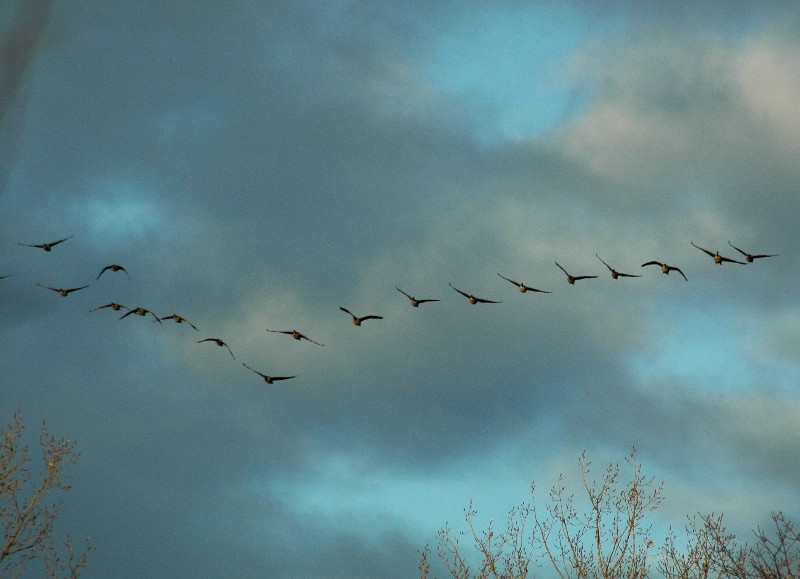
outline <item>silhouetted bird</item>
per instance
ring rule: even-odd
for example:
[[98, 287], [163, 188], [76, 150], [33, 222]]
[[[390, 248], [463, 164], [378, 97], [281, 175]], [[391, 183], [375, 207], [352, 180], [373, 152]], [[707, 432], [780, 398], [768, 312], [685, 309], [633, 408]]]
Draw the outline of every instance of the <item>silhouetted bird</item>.
[[126, 275], [130, 280], [130, 277], [126, 269], [121, 265], [115, 264], [111, 264], [106, 266], [101, 270], [96, 279], [98, 279], [105, 271], [110, 270], [113, 272], [123, 271]]
[[349, 314], [352, 318], [353, 323], [357, 326], [361, 326], [361, 323], [366, 320], [373, 319], [383, 319], [381, 316], [371, 315], [360, 317], [355, 316], [354, 314], [344, 307], [340, 307], [339, 309]]
[[733, 245], [728, 241], [729, 245], [740, 253], [745, 257], [746, 261], [752, 263], [756, 259], [777, 256], [777, 254], [756, 254], [756, 255], [748, 253], [741, 249]]
[[43, 249], [45, 251], [50, 252], [53, 247], [67, 240], [72, 238], [74, 236], [71, 236], [55, 241], [47, 243], [37, 244], [32, 244], [18, 243], [18, 245]]
[[313, 343], [322, 346], [324, 345], [314, 340], [295, 330], [275, 330], [267, 329], [266, 331], [274, 333], [280, 333], [290, 335], [294, 339], [299, 341], [302, 340], [306, 340]]
[[47, 286], [37, 283], [38, 286], [54, 291], [58, 293], [65, 298], [69, 294], [76, 291], [89, 287], [88, 285], [72, 288], [56, 288]]
[[662, 273], [667, 274], [671, 271], [676, 271], [682, 275], [687, 282], [688, 280], [682, 270], [674, 266], [670, 266], [665, 263], [653, 260], [645, 263], [640, 267], [644, 267], [650, 265], [657, 265], [661, 267]]
[[528, 291], [543, 293], [550, 293], [552, 292], [534, 288], [525, 284], [521, 282], [517, 282], [506, 277], [498, 273], [497, 274], [498, 276], [507, 281], [513, 284], [518, 287], [518, 288], [521, 293], [525, 293]]
[[414, 307], [418, 307], [420, 304], [428, 302], [437, 302], [441, 300], [437, 299], [417, 299], [407, 293], [396, 286], [396, 289], [410, 300], [411, 305]]
[[556, 262], [555, 263], [562, 271], [567, 276], [567, 280], [569, 284], [573, 284], [574, 286], [575, 281], [584, 279], [588, 279], [597, 278], [597, 275], [593, 275], [573, 276], [570, 274], [561, 266]]
[[160, 320], [166, 320], [171, 319], [175, 321], [176, 323], [180, 324], [185, 323], [192, 327], [195, 330], [199, 330], [196, 326], [186, 319], [176, 314], [173, 314], [169, 316], [161, 317]]
[[218, 338], [207, 338], [198, 341], [197, 343], [208, 342], [214, 342], [218, 346], [227, 348], [232, 358], [235, 359], [235, 357], [232, 352], [228, 345], [222, 340]]
[[248, 366], [247, 364], [243, 363], [243, 366], [262, 377], [267, 384], [271, 384], [276, 381], [282, 380], [286, 380], [291, 379], [297, 376], [272, 376], [264, 374]]
[[714, 252], [696, 245], [691, 241], [690, 243], [695, 247], [700, 250], [711, 256], [716, 264], [720, 265], [724, 262], [728, 262], [740, 264], [746, 264], [743, 262], [722, 256], [720, 255], [718, 251]]
[[160, 318], [151, 311], [145, 308], [141, 307], [137, 307], [135, 308], [127, 308], [129, 311], [121, 316], [120, 320], [132, 314], [138, 315], [143, 317], [149, 314], [157, 321], [161, 324]]
[[112, 302], [98, 307], [91, 310], [89, 311], [92, 312], [101, 309], [107, 308], [111, 308], [112, 310], [117, 311], [123, 308], [130, 309], [120, 304], [115, 302]]
[[608, 264], [601, 258], [596, 254], [597, 258], [608, 268], [611, 273], [612, 279], [617, 279], [620, 277], [641, 277], [641, 275], [629, 274], [625, 273], [621, 273], [617, 271]]
[[454, 287], [452, 283], [448, 282], [451, 288], [468, 299], [471, 304], [484, 303], [502, 303], [501, 301], [497, 301], [483, 298], [479, 298]]

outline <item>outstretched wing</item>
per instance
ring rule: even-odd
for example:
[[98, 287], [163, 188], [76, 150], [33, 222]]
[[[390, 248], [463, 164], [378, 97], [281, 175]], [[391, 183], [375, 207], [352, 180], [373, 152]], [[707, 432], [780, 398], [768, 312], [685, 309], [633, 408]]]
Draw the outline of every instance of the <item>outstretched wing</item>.
[[688, 280], [685, 275], [680, 268], [673, 266], [667, 266], [668, 268], [668, 270], [672, 270], [676, 271], [682, 275], [687, 282]]
[[449, 282], [447, 283], [451, 286], [450, 287], [463, 296], [467, 298], [470, 298], [470, 295], [457, 288], [456, 288]]
[[699, 249], [707, 254], [712, 257], [715, 257], [715, 253], [707, 249], [700, 247], [693, 243], [693, 241], [690, 241], [691, 244], [698, 249]]
[[480, 298], [473, 296], [473, 298], [476, 302], [483, 303], [502, 303], [501, 301], [497, 301], [483, 298]]
[[[601, 259], [597, 253], [596, 252], [596, 257], [610, 270], [608, 271], [614, 272], [615, 270], [609, 266], [602, 258]], [[623, 274], [618, 274], [621, 275], [625, 275]]]
[[497, 273], [498, 276], [507, 281], [517, 286], [521, 285], [517, 282], [500, 274], [501, 273]]
[[650, 265], [657, 265], [663, 267], [663, 263], [653, 260], [654, 261], [649, 261], [645, 263], [644, 263], [640, 266], [643, 267]]
[[414, 298], [410, 295], [398, 287], [396, 285], [396, 289], [401, 293], [411, 300], [414, 300]]

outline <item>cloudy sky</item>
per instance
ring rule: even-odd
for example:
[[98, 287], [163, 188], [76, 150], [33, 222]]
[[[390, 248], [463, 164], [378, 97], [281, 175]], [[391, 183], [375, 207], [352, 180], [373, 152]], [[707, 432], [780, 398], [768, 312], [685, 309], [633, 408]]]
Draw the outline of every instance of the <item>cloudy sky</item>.
[[[89, 577], [411, 577], [420, 551], [446, 522], [459, 529], [470, 499], [488, 521], [528, 498], [531, 480], [547, 489], [561, 472], [573, 481], [582, 450], [598, 465], [621, 460], [635, 447], [644, 471], [665, 482], [665, 501], [651, 520], [658, 528], [681, 527], [689, 514], [721, 511], [742, 537], [777, 509], [800, 521], [800, 315], [797, 226], [800, 215], [800, 10], [792, 3], [706, 3], [699, 9], [682, 2], [274, 2], [13, 1], [0, 7], [0, 276], [0, 314], [3, 423], [19, 408], [33, 436], [43, 418], [54, 433], [76, 439], [81, 453], [61, 527], [94, 538]], [[740, 259], [732, 246], [778, 257], [718, 266], [690, 243]], [[184, 317], [199, 328], [100, 308], [111, 302]], [[356, 328], [341, 308], [384, 317]], [[645, 266], [652, 259], [679, 266], [688, 279]], [[502, 303], [472, 305], [447, 284]], [[497, 273], [553, 293], [521, 293]], [[242, 363], [263, 373], [297, 378], [268, 385]], [[619, 271], [643, 276], [613, 280], [595, 253]], [[296, 329], [325, 346], [266, 331]], [[414, 309], [396, 286], [419, 298], [441, 299]], [[598, 275], [570, 286], [554, 261], [574, 275]], [[65, 297], [38, 286], [89, 287]], [[25, 246], [72, 237], [49, 252]], [[208, 336], [225, 339], [235, 357], [212, 343], [197, 343]], [[124, 272], [99, 271], [112, 262], [126, 266]]]

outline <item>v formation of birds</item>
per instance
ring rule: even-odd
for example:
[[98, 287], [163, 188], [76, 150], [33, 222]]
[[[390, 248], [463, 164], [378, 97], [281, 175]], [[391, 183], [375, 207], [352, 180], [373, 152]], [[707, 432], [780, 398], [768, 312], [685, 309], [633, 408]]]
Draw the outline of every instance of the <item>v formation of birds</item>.
[[[122, 320], [129, 316], [151, 317], [153, 321], [163, 325], [163, 320], [171, 320], [178, 324], [185, 324], [196, 331], [200, 331], [192, 322], [177, 314], [159, 316], [150, 310], [141, 306], [129, 307], [116, 302], [111, 302], [88, 310], [92, 312], [108, 308], [116, 312], [127, 310], [118, 318]], [[727, 241], [730, 247], [743, 257], [744, 261], [720, 255], [719, 251], [714, 251], [701, 247], [691, 241], [691, 245], [711, 257], [715, 264], [731, 263], [745, 265], [761, 258], [777, 257], [777, 254], [751, 254]], [[307, 341], [318, 346], [325, 345], [294, 329], [266, 329], [266, 332], [284, 334], [297, 341]], [[503, 301], [480, 297], [447, 283], [453, 290], [468, 300], [469, 304], [499, 304]], [[681, 275], [685, 281], [689, 280], [679, 267], [655, 259], [641, 264], [642, 268], [653, 265], [659, 266], [663, 274], [668, 274], [673, 271]], [[267, 384], [296, 378], [296, 375], [282, 376], [266, 374], [242, 362], [244, 367], [260, 377]], [[515, 286], [522, 293], [553, 293], [549, 290], [539, 289], [497, 273], [499, 277]], [[350, 316], [352, 323], [356, 326], [361, 326], [363, 322], [371, 320], [382, 320], [383, 316], [372, 314], [358, 316], [342, 305], [339, 309]], [[66, 297], [75, 292], [88, 288], [90, 284], [73, 287], [57, 287], [36, 283], [40, 287], [58, 293], [61, 297]], [[442, 301], [438, 298], [418, 298], [395, 285], [395, 289], [408, 299], [411, 306], [416, 308], [423, 304]], [[49, 253], [58, 245], [71, 239], [72, 235], [55, 241], [37, 244], [17, 243], [22, 246], [40, 249]], [[640, 274], [623, 273], [616, 270], [597, 254], [594, 255], [608, 270], [612, 279], [643, 277]], [[199, 344], [210, 343], [226, 350], [232, 359], [236, 359], [232, 350], [224, 340], [218, 337], [207, 337], [196, 341]], [[557, 262], [554, 264], [565, 274], [567, 282], [572, 286], [578, 281], [598, 278], [598, 275], [573, 275]], [[103, 266], [96, 277], [95, 282], [105, 273], [123, 272], [127, 278], [132, 279], [126, 268], [116, 263]], [[0, 280], [12, 277], [14, 273], [0, 275]]]

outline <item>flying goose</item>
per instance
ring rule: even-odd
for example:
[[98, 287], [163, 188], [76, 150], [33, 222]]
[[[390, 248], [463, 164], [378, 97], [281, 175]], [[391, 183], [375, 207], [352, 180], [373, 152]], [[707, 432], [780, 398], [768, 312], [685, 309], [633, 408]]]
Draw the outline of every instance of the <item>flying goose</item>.
[[227, 348], [232, 358], [235, 359], [235, 357], [232, 352], [228, 345], [221, 339], [217, 338], [208, 338], [197, 341], [197, 343], [208, 342], [214, 342], [218, 346]]
[[644, 267], [650, 265], [659, 265], [663, 273], [668, 275], [671, 270], [677, 271], [683, 276], [686, 281], [688, 280], [683, 272], [679, 268], [674, 266], [670, 266], [665, 263], [653, 260], [645, 263], [640, 267]]
[[262, 377], [267, 384], [273, 384], [274, 381], [285, 380], [291, 379], [297, 376], [272, 376], [264, 374], [250, 367], [245, 363], [242, 365]]
[[126, 269], [122, 265], [116, 264], [111, 264], [104, 267], [97, 276], [97, 280], [106, 270], [111, 270], [112, 272], [123, 271], [130, 280], [130, 277]]
[[18, 245], [43, 249], [45, 251], [50, 252], [54, 246], [74, 237], [72, 236], [55, 241], [47, 243], [37, 244], [32, 244], [18, 243]]
[[761, 254], [753, 255], [755, 254], [750, 254], [737, 247], [733, 245], [728, 240], [728, 244], [732, 246], [731, 247], [735, 249], [745, 257], [746, 261], [752, 263], [755, 259], [769, 257], [777, 256], [777, 254]]
[[[124, 306], [120, 304], [115, 302], [112, 302], [98, 307], [91, 310], [89, 311], [92, 312], [101, 309], [108, 308], [112, 308], [112, 310], [117, 311], [127, 306]], [[128, 309], [130, 308], [125, 308]]]
[[583, 279], [589, 279], [596, 278], [599, 276], [595, 275], [573, 276], [570, 274], [561, 266], [556, 262], [554, 263], [566, 274], [568, 283], [574, 285], [575, 281]]
[[54, 291], [58, 293], [63, 297], [65, 297], [69, 294], [73, 292], [89, 287], [88, 285], [72, 288], [56, 288], [47, 286], [37, 283], [38, 286]]
[[452, 283], [448, 282], [451, 288], [468, 299], [471, 304], [484, 303], [503, 303], [500, 301], [496, 301], [477, 297], [472, 294], [467, 293], [454, 287]]
[[315, 344], [322, 346], [324, 345], [314, 340], [309, 338], [303, 334], [295, 330], [275, 330], [267, 329], [266, 331], [274, 333], [280, 333], [290, 335], [294, 339], [299, 341], [302, 340], [306, 340]]
[[522, 282], [517, 282], [508, 278], [504, 276], [499, 273], [497, 273], [498, 276], [507, 281], [518, 287], [518, 288], [521, 293], [525, 293], [528, 291], [543, 293], [551, 293], [550, 291], [540, 290], [527, 285]]
[[161, 317], [160, 320], [166, 320], [171, 319], [175, 321], [176, 323], [181, 324], [185, 322], [187, 324], [195, 330], [199, 330], [196, 326], [186, 319], [176, 314], [172, 314], [172, 315]]
[[129, 311], [121, 316], [119, 319], [123, 319], [131, 314], [135, 314], [143, 317], [149, 314], [157, 321], [161, 324], [161, 319], [157, 316], [151, 311], [145, 308], [141, 307], [137, 307], [135, 308], [127, 308]]
[[620, 277], [642, 277], [640, 275], [621, 273], [617, 271], [608, 264], [601, 258], [596, 254], [597, 258], [608, 268], [611, 274], [612, 279], [617, 279]]
[[344, 307], [340, 307], [339, 309], [349, 314], [352, 318], [353, 324], [357, 326], [361, 326], [361, 323], [366, 320], [373, 319], [383, 319], [382, 316], [371, 315], [360, 317], [355, 316], [354, 314]]
[[720, 265], [724, 262], [728, 262], [740, 264], [746, 264], [743, 262], [722, 256], [720, 255], [718, 251], [714, 252], [696, 245], [691, 241], [690, 243], [695, 247], [699, 249], [707, 254], [712, 257], [716, 264]]
[[420, 304], [428, 302], [437, 302], [441, 300], [437, 299], [417, 299], [407, 293], [396, 286], [396, 289], [410, 300], [411, 305], [414, 307], [418, 307]]

